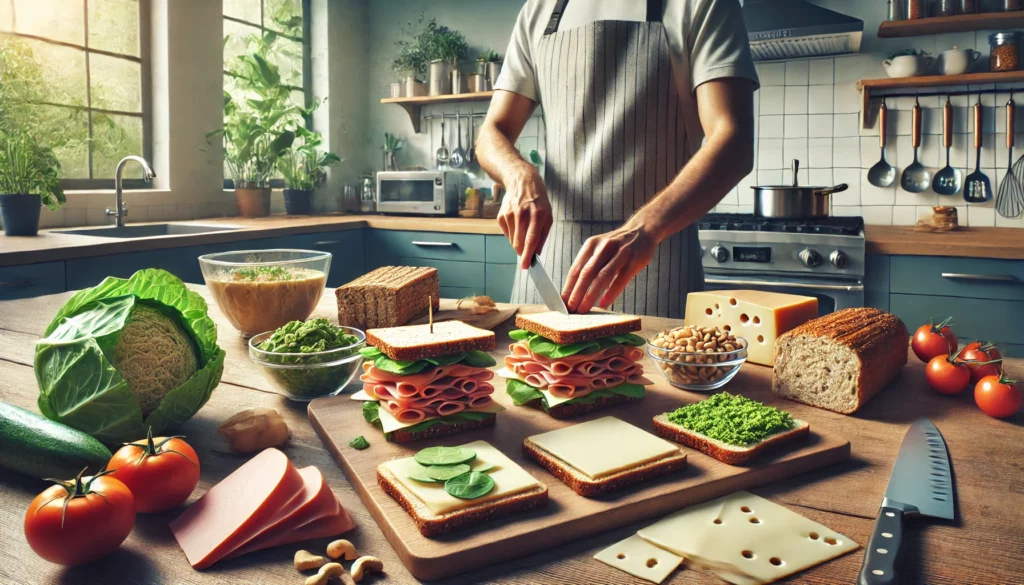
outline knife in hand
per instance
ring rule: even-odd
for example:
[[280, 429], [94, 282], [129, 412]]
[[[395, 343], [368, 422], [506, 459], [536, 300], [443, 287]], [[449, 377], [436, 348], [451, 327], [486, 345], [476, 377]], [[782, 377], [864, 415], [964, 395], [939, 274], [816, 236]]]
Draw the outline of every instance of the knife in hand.
[[950, 520], [954, 518], [953, 484], [947, 448], [942, 435], [930, 420], [922, 418], [913, 423], [903, 439], [867, 549], [857, 585], [894, 585], [899, 583], [898, 566], [903, 543], [903, 520], [905, 516], [922, 515]]
[[547, 273], [544, 267], [541, 263], [538, 255], [534, 254], [528, 269], [529, 274], [539, 295], [548, 309], [568, 315], [568, 310], [558, 290]]

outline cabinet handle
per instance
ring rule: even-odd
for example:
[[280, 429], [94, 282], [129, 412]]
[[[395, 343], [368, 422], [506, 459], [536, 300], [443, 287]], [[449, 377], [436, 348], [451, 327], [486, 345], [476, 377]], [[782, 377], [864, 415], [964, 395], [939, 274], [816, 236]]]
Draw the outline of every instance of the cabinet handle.
[[43, 283], [45, 279], [23, 279], [25, 280], [0, 281], [0, 289], [6, 288], [8, 289], [25, 288], [38, 285]]
[[456, 247], [456, 244], [452, 242], [444, 242], [422, 241], [412, 241], [411, 243], [416, 246], [423, 247]]
[[705, 284], [728, 285], [755, 286], [760, 286], [772, 288], [789, 288], [808, 289], [828, 291], [840, 291], [857, 292], [865, 290], [862, 285], [833, 285], [806, 283], [771, 282], [767, 281], [749, 280], [739, 280], [723, 279], [705, 278]]
[[316, 241], [312, 244], [315, 246], [326, 246], [333, 245], [342, 244], [342, 242], [338, 240], [323, 240], [321, 241]]
[[994, 275], [976, 274], [954, 273], [950, 273], [942, 272], [941, 277], [953, 280], [971, 280], [997, 282], [1014, 283], [1020, 282], [1016, 276], [1012, 275]]

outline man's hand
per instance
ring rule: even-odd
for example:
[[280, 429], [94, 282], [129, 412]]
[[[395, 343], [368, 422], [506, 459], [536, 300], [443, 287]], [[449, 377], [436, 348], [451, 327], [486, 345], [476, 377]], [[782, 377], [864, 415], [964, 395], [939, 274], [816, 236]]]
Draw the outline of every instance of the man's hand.
[[507, 192], [497, 219], [500, 227], [521, 259], [521, 266], [524, 270], [529, 267], [533, 255], [541, 250], [548, 236], [552, 223], [552, 210], [543, 181], [535, 171], [522, 182], [507, 186]]
[[562, 295], [570, 312], [587, 313], [596, 305], [607, 308], [621, 295], [629, 282], [650, 262], [659, 243], [650, 233], [641, 226], [628, 224], [613, 231], [588, 238], [569, 271]]

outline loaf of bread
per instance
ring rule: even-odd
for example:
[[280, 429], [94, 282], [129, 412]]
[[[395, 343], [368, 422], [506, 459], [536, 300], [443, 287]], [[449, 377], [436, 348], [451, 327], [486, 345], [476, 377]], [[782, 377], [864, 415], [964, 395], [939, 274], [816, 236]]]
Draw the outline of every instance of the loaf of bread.
[[385, 266], [372, 271], [336, 289], [339, 324], [362, 329], [400, 326], [425, 313], [430, 298], [435, 311], [439, 305], [439, 283], [437, 269], [427, 267], [403, 267]]
[[896, 377], [907, 362], [909, 334], [903, 322], [894, 315], [872, 308], [852, 308], [838, 311], [806, 323], [780, 336], [776, 342], [772, 391], [782, 397], [844, 414], [852, 414]]

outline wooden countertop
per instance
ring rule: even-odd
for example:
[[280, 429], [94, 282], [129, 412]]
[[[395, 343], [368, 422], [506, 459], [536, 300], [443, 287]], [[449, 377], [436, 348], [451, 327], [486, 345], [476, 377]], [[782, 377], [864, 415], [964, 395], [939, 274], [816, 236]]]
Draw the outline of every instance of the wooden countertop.
[[[791, 411], [795, 416], [852, 441], [852, 457], [848, 462], [752, 490], [866, 545], [902, 437], [911, 422], [922, 415], [931, 418], [945, 436], [955, 471], [957, 504], [956, 521], [910, 520], [905, 533], [907, 557], [902, 573], [905, 584], [1017, 583], [1024, 567], [1018, 544], [1024, 541], [1024, 506], [1020, 506], [1020, 463], [1024, 458], [1024, 413], [1006, 421], [991, 419], [977, 409], [969, 392], [957, 397], [940, 396], [926, 387], [923, 366], [913, 355], [901, 378], [853, 416], [845, 416], [776, 398], [770, 391], [771, 369], [747, 363], [726, 389]], [[66, 569], [43, 561], [30, 550], [22, 534], [23, 517], [29, 502], [46, 484], [5, 472], [0, 475], [0, 548], [6, 561], [0, 564], [0, 583], [15, 585], [90, 585], [94, 583], [199, 585], [238, 583], [289, 584], [301, 582], [290, 561], [297, 547], [286, 546], [242, 557], [202, 572], [191, 569], [166, 527], [176, 513], [139, 516], [134, 530], [119, 551], [88, 566]], [[219, 343], [228, 353], [222, 382], [206, 406], [179, 429], [196, 449], [203, 465], [197, 496], [238, 467], [246, 458], [230, 454], [214, 429], [241, 409], [264, 406], [279, 409], [294, 435], [284, 450], [297, 466], [317, 465], [359, 526], [348, 536], [359, 550], [382, 558], [388, 575], [372, 582], [415, 584], [351, 487], [311, 429], [304, 404], [290, 402], [273, 393], [246, 356], [245, 343], [212, 305], [211, 316], [219, 325]], [[651, 523], [647, 521], [534, 555], [485, 568], [439, 583], [643, 583], [590, 558], [597, 552]], [[0, 400], [35, 411], [38, 392], [32, 368], [33, 345], [55, 311], [71, 293], [0, 303]], [[783, 583], [846, 584], [855, 582], [864, 551], [857, 551], [794, 576]], [[720, 585], [718, 578], [689, 569], [677, 571], [667, 583]], [[334, 296], [327, 291], [314, 316], [335, 318]], [[644, 317], [644, 333], [649, 334], [669, 326], [670, 320]], [[1024, 375], [1024, 360], [1006, 360], [1010, 374]], [[702, 395], [679, 391], [680, 403], [698, 400]], [[310, 550], [322, 550], [326, 541], [304, 545]], [[496, 332], [502, 339], [512, 324], [508, 323]], [[210, 299], [203, 286], [193, 288]]]
[[[14, 237], [0, 236], [0, 267], [64, 260], [121, 253], [233, 242], [265, 237], [283, 236], [362, 228], [498, 235], [502, 233], [495, 220], [481, 219], [347, 215], [287, 216], [279, 215], [263, 218], [217, 218], [170, 223], [239, 226], [237, 230], [200, 234], [159, 236], [143, 238], [121, 239], [59, 233], [66, 230], [87, 228], [59, 228], [41, 231], [38, 237]], [[981, 227], [946, 233], [929, 233], [898, 226], [865, 226], [867, 254], [956, 256], [1016, 259], [1024, 259], [1024, 229]]]

